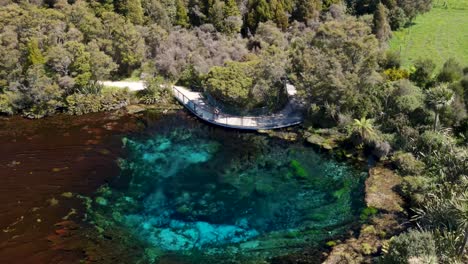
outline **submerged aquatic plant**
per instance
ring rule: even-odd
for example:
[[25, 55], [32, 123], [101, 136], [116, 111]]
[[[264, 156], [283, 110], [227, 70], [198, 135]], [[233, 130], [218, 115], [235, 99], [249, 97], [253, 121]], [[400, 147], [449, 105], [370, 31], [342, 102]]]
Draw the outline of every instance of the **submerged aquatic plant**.
[[298, 177], [303, 178], [307, 178], [308, 176], [308, 174], [304, 167], [302, 167], [301, 163], [297, 160], [292, 160], [290, 163], [290, 165], [293, 170], [294, 174]]

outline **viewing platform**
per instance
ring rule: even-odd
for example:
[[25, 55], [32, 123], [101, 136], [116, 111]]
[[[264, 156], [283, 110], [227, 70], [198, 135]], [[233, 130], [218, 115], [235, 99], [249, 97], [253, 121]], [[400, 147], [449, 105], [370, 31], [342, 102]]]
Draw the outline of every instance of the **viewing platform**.
[[286, 87], [289, 100], [284, 109], [276, 113], [272, 113], [271, 115], [249, 116], [238, 116], [224, 113], [220, 110], [217, 114], [215, 111], [216, 108], [209, 103], [202, 93], [190, 91], [186, 88], [178, 86], [174, 86], [172, 87], [175, 98], [196, 116], [210, 123], [221, 126], [231, 128], [249, 130], [262, 130], [282, 128], [299, 124], [303, 121], [302, 108], [303, 108], [300, 101], [297, 97], [297, 93], [296, 89], [293, 85], [287, 84]]

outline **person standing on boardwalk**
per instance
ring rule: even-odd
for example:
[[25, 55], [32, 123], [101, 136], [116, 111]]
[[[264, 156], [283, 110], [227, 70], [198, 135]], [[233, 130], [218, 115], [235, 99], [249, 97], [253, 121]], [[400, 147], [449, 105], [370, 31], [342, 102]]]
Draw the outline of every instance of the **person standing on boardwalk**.
[[217, 119], [220, 113], [220, 111], [218, 107], [215, 107], [214, 112], [214, 119]]

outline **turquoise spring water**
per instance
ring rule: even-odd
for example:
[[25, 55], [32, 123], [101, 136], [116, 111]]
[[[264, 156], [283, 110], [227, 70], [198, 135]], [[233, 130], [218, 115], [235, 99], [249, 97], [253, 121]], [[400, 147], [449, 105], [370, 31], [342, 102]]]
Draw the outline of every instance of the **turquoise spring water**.
[[328, 240], [345, 232], [356, 222], [362, 209], [364, 172], [348, 164], [338, 162], [314, 151], [311, 147], [298, 143], [288, 142], [253, 133], [246, 133], [209, 127], [203, 124], [187, 126], [172, 122], [164, 122], [148, 130], [146, 134], [123, 139], [123, 146], [127, 152], [127, 156], [119, 160], [121, 171], [118, 187], [105, 186], [97, 193], [95, 210], [99, 216], [107, 219], [106, 225], [126, 229], [151, 248], [152, 256], [156, 261], [159, 256], [169, 253], [189, 258], [197, 256], [198, 261], [204, 258], [217, 260], [252, 259], [264, 259], [297, 251], [307, 247], [321, 246]]

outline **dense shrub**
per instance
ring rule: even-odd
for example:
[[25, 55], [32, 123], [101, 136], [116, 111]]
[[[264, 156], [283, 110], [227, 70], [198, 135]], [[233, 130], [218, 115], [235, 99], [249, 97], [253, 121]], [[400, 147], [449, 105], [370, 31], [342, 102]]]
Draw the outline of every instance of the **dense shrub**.
[[171, 93], [169, 89], [165, 86], [163, 78], [159, 77], [149, 77], [145, 79], [145, 89], [138, 92], [137, 97], [139, 98], [139, 102], [146, 104], [154, 104], [168, 99]]
[[439, 152], [445, 152], [447, 148], [451, 145], [449, 141], [451, 141], [446, 136], [438, 132], [430, 131], [425, 131], [418, 139], [417, 144], [418, 150], [421, 154], [426, 155], [431, 155], [434, 151]]
[[204, 84], [207, 91], [216, 99], [230, 105], [241, 107], [245, 107], [251, 103], [250, 93], [253, 86], [253, 77], [251, 74], [254, 70], [256, 62], [247, 62], [243, 63], [229, 62], [225, 67], [213, 67], [208, 74]]
[[398, 263], [402, 264], [419, 263], [435, 264], [438, 263], [436, 253], [435, 242], [430, 232], [424, 232], [413, 230], [393, 238], [388, 249], [388, 253], [382, 258], [382, 263], [387, 264], [393, 264]]
[[78, 115], [102, 111], [108, 111], [118, 109], [128, 104], [131, 97], [128, 90], [122, 89], [105, 89], [99, 93], [92, 93], [86, 94], [76, 93], [71, 95], [66, 98], [67, 108], [67, 113], [73, 115]]
[[393, 157], [393, 161], [399, 172], [403, 175], [418, 175], [423, 171], [425, 167], [424, 162], [418, 160], [414, 157], [412, 153], [404, 152], [397, 152]]

